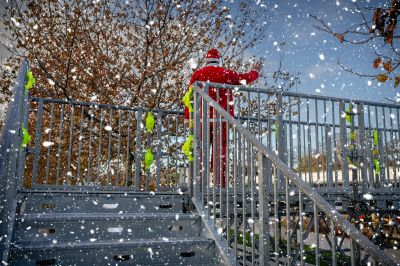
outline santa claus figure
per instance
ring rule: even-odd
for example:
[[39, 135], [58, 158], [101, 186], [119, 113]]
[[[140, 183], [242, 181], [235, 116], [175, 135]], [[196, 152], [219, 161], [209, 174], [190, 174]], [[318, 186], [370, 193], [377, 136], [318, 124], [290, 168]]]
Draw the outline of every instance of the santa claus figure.
[[[221, 67], [221, 57], [219, 51], [216, 49], [210, 49], [206, 55], [206, 66], [195, 71], [191, 77], [189, 88], [194, 82], [198, 81], [234, 85], [243, 85], [248, 84], [258, 79], [262, 64], [260, 63], [255, 63], [252, 70], [246, 73], [240, 73]], [[212, 106], [209, 111], [210, 133], [210, 143], [212, 146], [212, 156], [211, 169], [216, 177], [215, 186], [219, 186], [222, 175], [222, 186], [226, 187], [226, 166], [226, 155], [228, 138], [227, 133], [227, 123], [222, 119], [218, 119], [214, 117], [215, 115]], [[208, 91], [211, 98], [218, 103], [234, 117], [233, 92], [228, 89], [209, 87]], [[185, 119], [189, 119], [189, 112], [188, 108], [185, 108]], [[213, 123], [217, 123], [215, 127]], [[217, 128], [216, 132], [213, 131]]]

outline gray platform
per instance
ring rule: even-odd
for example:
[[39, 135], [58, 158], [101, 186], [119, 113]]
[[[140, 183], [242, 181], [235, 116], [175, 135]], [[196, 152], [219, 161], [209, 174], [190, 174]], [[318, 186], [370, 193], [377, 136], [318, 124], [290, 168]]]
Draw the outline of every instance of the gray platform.
[[184, 194], [162, 193], [142, 193], [103, 191], [21, 191], [15, 223], [10, 253], [10, 265], [166, 265], [224, 265], [223, 261], [213, 240], [209, 238], [199, 215], [195, 211], [189, 212], [188, 196]]

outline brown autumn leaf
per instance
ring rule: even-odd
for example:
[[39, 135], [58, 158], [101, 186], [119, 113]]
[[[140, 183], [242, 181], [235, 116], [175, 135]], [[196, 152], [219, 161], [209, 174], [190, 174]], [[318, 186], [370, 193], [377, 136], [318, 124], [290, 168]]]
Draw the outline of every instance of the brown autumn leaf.
[[373, 61], [373, 66], [374, 68], [378, 68], [382, 63], [382, 59], [379, 57], [377, 58]]
[[378, 81], [383, 83], [387, 81], [389, 78], [387, 74], [379, 74], [377, 77], [377, 79]]
[[397, 88], [400, 83], [400, 76], [396, 76], [395, 79], [394, 87], [396, 88], [396, 86]]
[[334, 33], [334, 36], [341, 42], [339, 43], [343, 43], [344, 39], [344, 35], [339, 33]]
[[390, 60], [385, 63], [383, 63], [383, 66], [386, 71], [391, 72], [393, 71], [393, 67], [391, 63], [391, 60]]

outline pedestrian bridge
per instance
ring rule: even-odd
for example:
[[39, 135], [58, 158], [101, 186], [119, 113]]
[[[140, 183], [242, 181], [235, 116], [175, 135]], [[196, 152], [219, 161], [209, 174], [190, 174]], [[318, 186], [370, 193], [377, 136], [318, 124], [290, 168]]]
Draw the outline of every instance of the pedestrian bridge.
[[[191, 123], [185, 124], [182, 111], [136, 108], [95, 103], [30, 97], [26, 89], [28, 62], [23, 60], [2, 130], [0, 152], [1, 210], [1, 256], [4, 265], [286, 265], [396, 265], [396, 258], [384, 252], [384, 248], [397, 247], [400, 238], [397, 218], [400, 205], [400, 149], [399, 144], [400, 106], [396, 105], [286, 92], [280, 93], [263, 89], [196, 82], [190, 97]], [[229, 103], [235, 111], [235, 118], [218, 105], [219, 96], [214, 100], [207, 94], [211, 90], [218, 91], [217, 95], [233, 94], [235, 100]], [[225, 153], [226, 161], [220, 159]]]

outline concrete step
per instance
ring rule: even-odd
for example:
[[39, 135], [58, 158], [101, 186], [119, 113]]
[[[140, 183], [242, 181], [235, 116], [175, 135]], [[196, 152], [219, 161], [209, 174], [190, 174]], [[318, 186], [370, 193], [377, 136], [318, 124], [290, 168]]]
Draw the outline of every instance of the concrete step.
[[216, 251], [214, 241], [200, 237], [202, 238], [192, 238], [177, 240], [169, 240], [149, 241], [145, 240], [115, 241], [58, 242], [51, 245], [40, 245], [27, 241], [12, 245], [11, 250], [11, 257], [10, 261], [11, 265], [86, 265], [167, 265], [222, 265], [220, 257]]
[[33, 214], [17, 215], [16, 220], [13, 238], [13, 242], [18, 242], [30, 239], [34, 239], [35, 243], [53, 243], [53, 241], [89, 241], [90, 239], [103, 240], [116, 240], [151, 239], [155, 240], [168, 239], [176, 239], [194, 237], [198, 237], [202, 235], [202, 226], [200, 216], [195, 214], [186, 214], [178, 213], [174, 214], [168, 213], [122, 214], [98, 213], [65, 213], [46, 213], [44, 214]]
[[187, 213], [187, 209], [188, 195], [172, 193], [153, 193], [131, 192], [103, 191], [47, 191], [49, 190], [39, 191], [22, 191], [20, 194], [18, 214], [41, 213], [112, 213], [116, 214], [129, 213]]

